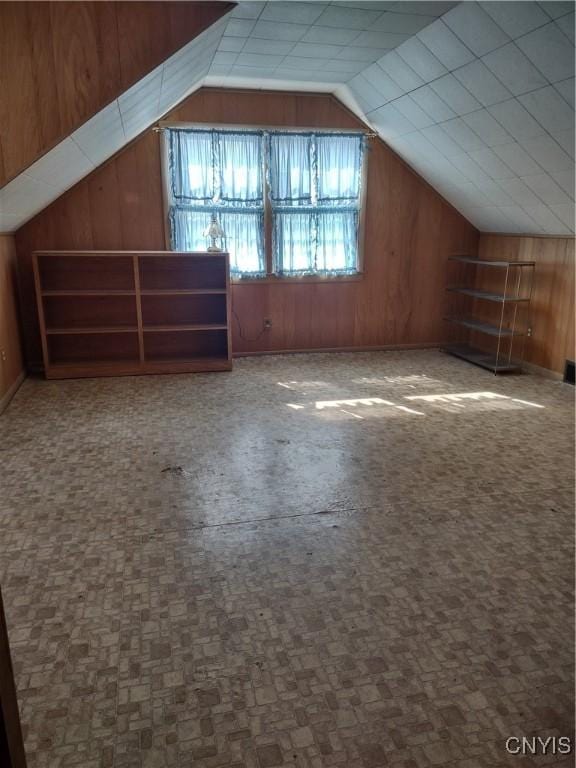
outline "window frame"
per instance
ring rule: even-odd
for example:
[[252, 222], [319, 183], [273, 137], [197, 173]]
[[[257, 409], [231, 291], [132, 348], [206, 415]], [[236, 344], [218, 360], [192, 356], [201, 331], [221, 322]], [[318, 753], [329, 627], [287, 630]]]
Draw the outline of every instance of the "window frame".
[[[230, 275], [231, 283], [236, 285], [247, 284], [295, 284], [337, 282], [358, 282], [363, 280], [365, 275], [364, 266], [365, 227], [367, 191], [368, 157], [371, 147], [367, 142], [363, 155], [362, 162], [358, 211], [357, 272], [343, 275], [331, 274], [284, 275], [274, 273], [272, 240], [273, 220], [273, 207], [270, 200], [268, 175], [267, 156], [263, 152], [264, 229], [263, 236], [266, 274], [262, 277]], [[279, 132], [286, 133], [319, 132], [323, 134], [350, 134], [357, 133], [368, 138], [372, 135], [368, 130], [351, 128], [297, 127], [274, 126], [176, 121], [160, 121], [155, 130], [160, 133], [160, 143], [164, 237], [166, 250], [172, 250], [169, 214], [171, 196], [168, 157], [168, 140], [164, 129], [221, 130]]]

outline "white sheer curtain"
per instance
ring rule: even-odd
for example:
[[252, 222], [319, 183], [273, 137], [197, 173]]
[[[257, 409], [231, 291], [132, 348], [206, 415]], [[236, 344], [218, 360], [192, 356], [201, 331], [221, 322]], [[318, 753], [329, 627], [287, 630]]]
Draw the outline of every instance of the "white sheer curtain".
[[270, 185], [273, 210], [273, 260], [276, 273], [286, 275], [315, 274], [350, 274], [358, 271], [358, 229], [362, 164], [365, 138], [359, 134], [317, 133], [277, 133], [270, 136]]
[[236, 274], [257, 276], [265, 273], [264, 236], [263, 214], [264, 210], [263, 187], [263, 132], [168, 129], [171, 190], [170, 222], [173, 249], [185, 251], [204, 251], [208, 245], [203, 233], [208, 225], [212, 214], [216, 215], [225, 233], [225, 244], [230, 256], [231, 271]]

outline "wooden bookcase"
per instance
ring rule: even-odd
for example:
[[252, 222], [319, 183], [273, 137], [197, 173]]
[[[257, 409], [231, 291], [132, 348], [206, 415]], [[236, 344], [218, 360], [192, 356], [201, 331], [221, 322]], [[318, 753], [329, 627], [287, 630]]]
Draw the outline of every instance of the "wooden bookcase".
[[184, 252], [39, 251], [33, 257], [37, 303], [46, 377], [51, 379], [86, 377], [230, 370], [232, 366], [230, 316], [229, 265], [228, 253]]

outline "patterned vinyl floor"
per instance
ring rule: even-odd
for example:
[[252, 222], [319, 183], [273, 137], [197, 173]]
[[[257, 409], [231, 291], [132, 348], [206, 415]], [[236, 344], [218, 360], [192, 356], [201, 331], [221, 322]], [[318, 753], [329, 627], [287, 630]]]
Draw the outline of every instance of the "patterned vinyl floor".
[[281, 356], [238, 360], [232, 373], [50, 382], [28, 379], [0, 421], [0, 569], [30, 768], [274, 768], [381, 768], [573, 766], [573, 755], [515, 756], [505, 750], [508, 737], [573, 736], [574, 414], [572, 387], [534, 376], [497, 377], [436, 351]]

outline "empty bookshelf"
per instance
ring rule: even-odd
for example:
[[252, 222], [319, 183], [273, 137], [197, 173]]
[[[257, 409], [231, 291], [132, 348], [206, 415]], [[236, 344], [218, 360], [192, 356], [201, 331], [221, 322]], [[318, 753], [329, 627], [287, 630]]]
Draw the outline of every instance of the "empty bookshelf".
[[43, 251], [34, 253], [34, 273], [45, 373], [47, 379], [231, 370], [232, 365], [231, 349], [228, 253], [182, 252]]
[[529, 309], [532, 292], [535, 261], [486, 260], [467, 255], [453, 255], [448, 258], [456, 268], [446, 289], [452, 298], [450, 312], [444, 319], [458, 328], [454, 342], [445, 347], [446, 352], [491, 371], [495, 374], [521, 371], [526, 336], [530, 335]]

